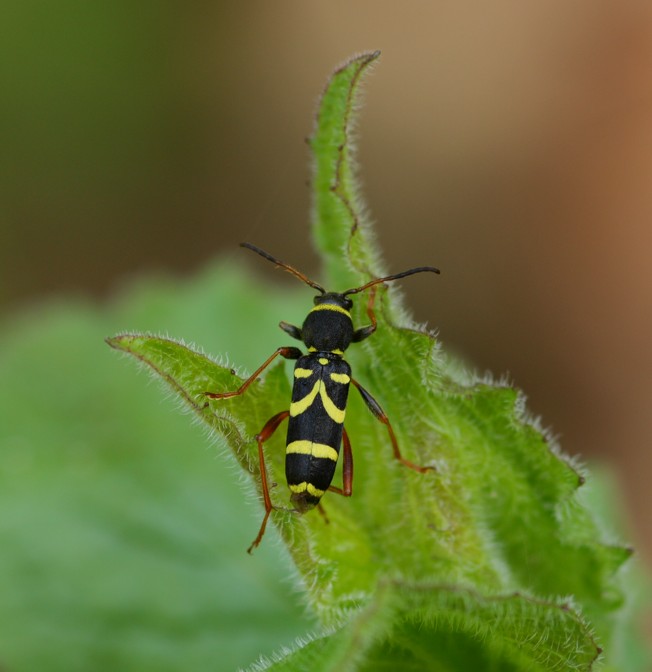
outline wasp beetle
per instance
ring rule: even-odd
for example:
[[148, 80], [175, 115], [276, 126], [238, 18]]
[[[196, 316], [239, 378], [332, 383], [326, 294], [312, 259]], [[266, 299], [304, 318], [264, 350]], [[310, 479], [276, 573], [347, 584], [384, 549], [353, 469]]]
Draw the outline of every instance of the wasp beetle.
[[[371, 280], [359, 287], [340, 292], [329, 292], [297, 270], [252, 244], [242, 242], [241, 246], [249, 249], [288, 272], [319, 292], [311, 309], [300, 328], [282, 321], [279, 326], [288, 335], [304, 343], [309, 353], [304, 354], [297, 347], [280, 347], [235, 391], [219, 393], [205, 392], [205, 396], [214, 400], [230, 398], [243, 394], [252, 383], [277, 356], [296, 361], [290, 408], [273, 415], [256, 436], [265, 514], [257, 536], [248, 549], [249, 554], [262, 540], [271, 511], [275, 508], [271, 502], [262, 446], [285, 419], [289, 418], [286, 445], [286, 477], [294, 510], [302, 513], [320, 504], [320, 500], [327, 490], [351, 497], [353, 482], [353, 461], [350, 441], [344, 426], [345, 412], [350, 383], [355, 386], [372, 414], [387, 427], [395, 458], [408, 468], [422, 473], [433, 468], [417, 465], [403, 457], [389, 419], [373, 396], [351, 376], [351, 369], [343, 354], [350, 344], [362, 341], [375, 332], [377, 323], [374, 311], [376, 285], [422, 272], [440, 273], [435, 267], [418, 267], [396, 274]], [[353, 303], [349, 296], [371, 288], [366, 311], [371, 324], [355, 329], [350, 313]], [[343, 484], [341, 488], [331, 484], [342, 444], [343, 448]]]

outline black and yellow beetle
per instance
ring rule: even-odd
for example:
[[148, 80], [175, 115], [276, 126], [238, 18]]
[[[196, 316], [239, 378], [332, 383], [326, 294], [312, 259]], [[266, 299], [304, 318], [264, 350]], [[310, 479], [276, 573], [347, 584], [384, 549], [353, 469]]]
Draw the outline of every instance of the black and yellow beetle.
[[[329, 292], [292, 267], [251, 244], [242, 242], [241, 246], [249, 249], [292, 274], [319, 292], [301, 328], [284, 322], [279, 327], [292, 337], [303, 342], [309, 351], [305, 355], [297, 347], [280, 347], [235, 391], [221, 393], [205, 392], [209, 399], [223, 399], [241, 395], [277, 356], [296, 360], [291, 404], [289, 410], [284, 410], [270, 418], [256, 437], [260, 464], [261, 482], [265, 508], [265, 515], [257, 536], [248, 549], [249, 554], [262, 540], [269, 516], [274, 507], [271, 502], [262, 445], [271, 437], [282, 421], [289, 417], [286, 447], [286, 478], [295, 510], [302, 513], [318, 505], [327, 490], [351, 497], [353, 481], [353, 463], [351, 446], [344, 424], [349, 385], [353, 384], [374, 416], [387, 427], [395, 458], [407, 467], [422, 473], [433, 468], [414, 464], [401, 455], [396, 437], [388, 418], [376, 400], [351, 375], [351, 368], [342, 356], [349, 345], [366, 339], [376, 330], [377, 324], [374, 312], [376, 285], [421, 272], [440, 273], [435, 267], [418, 267], [396, 274], [372, 280], [361, 286], [340, 293]], [[347, 296], [359, 293], [372, 287], [367, 307], [370, 325], [355, 329], [350, 313], [353, 303]], [[343, 443], [343, 488], [331, 485], [341, 446]]]

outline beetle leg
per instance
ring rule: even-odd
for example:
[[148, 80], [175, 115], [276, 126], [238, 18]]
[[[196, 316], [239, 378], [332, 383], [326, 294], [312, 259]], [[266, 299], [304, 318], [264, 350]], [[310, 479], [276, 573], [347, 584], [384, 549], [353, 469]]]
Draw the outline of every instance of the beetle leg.
[[292, 347], [280, 347], [246, 380], [242, 384], [238, 389], [234, 391], [218, 393], [212, 392], [204, 392], [203, 395], [211, 399], [222, 399], [229, 398], [243, 394], [250, 385], [275, 358], [280, 355], [286, 359], [297, 359], [302, 356], [302, 352], [298, 348]]
[[331, 485], [328, 489], [341, 495], [348, 497], [352, 496], [353, 474], [353, 461], [350, 441], [347, 433], [345, 429], [343, 429], [343, 487], [341, 488]]
[[258, 444], [258, 451], [260, 468], [261, 484], [265, 509], [265, 514], [257, 536], [247, 550], [250, 555], [254, 548], [258, 546], [262, 539], [264, 534], [269, 516], [274, 507], [270, 497], [263, 449], [263, 445], [274, 433], [282, 421], [286, 419], [289, 415], [289, 411], [283, 411], [270, 418], [259, 433], [255, 437]]
[[367, 338], [376, 331], [377, 325], [377, 321], [375, 315], [374, 308], [377, 288], [373, 286], [370, 291], [369, 296], [369, 300], [367, 306], [367, 314], [370, 320], [371, 324], [357, 329], [354, 333], [352, 340], [352, 342], [359, 342]]
[[318, 511], [322, 517], [326, 525], [330, 524], [330, 521], [326, 512], [321, 502], [319, 502], [316, 507]]
[[294, 325], [288, 323], [284, 321], [279, 322], [279, 326], [283, 331], [287, 333], [292, 337], [300, 341], [303, 341], [302, 333], [301, 329]]
[[366, 404], [375, 417], [386, 426], [389, 434], [392, 445], [395, 458], [401, 462], [405, 466], [421, 473], [431, 470], [435, 471], [434, 467], [428, 466], [420, 466], [408, 460], [401, 455], [397, 440], [390, 422], [387, 416], [379, 404], [367, 390], [355, 380], [351, 378], [351, 381], [357, 388]]

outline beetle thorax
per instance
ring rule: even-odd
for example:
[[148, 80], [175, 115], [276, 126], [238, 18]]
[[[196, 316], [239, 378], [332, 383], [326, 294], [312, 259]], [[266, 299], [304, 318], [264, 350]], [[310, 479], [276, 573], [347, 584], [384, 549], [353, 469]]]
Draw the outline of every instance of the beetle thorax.
[[351, 300], [340, 294], [326, 293], [315, 298], [315, 305], [306, 318], [302, 326], [302, 334], [305, 345], [310, 349], [338, 354], [342, 354], [350, 344], [354, 333], [350, 310], [352, 306]]

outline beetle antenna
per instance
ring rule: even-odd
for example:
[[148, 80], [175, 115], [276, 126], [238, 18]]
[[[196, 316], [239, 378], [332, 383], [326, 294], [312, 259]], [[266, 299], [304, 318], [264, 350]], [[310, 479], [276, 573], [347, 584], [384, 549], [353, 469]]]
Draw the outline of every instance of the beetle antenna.
[[274, 257], [260, 248], [250, 243], [244, 242], [240, 244], [240, 246], [251, 250], [271, 262], [275, 264], [276, 267], [284, 269], [305, 283], [323, 294], [327, 291], [321, 286], [308, 278], [298, 270]]
[[440, 272], [438, 268], [427, 266], [423, 267], [418, 267], [396, 274], [375, 279], [370, 281], [359, 287], [347, 290], [342, 294], [345, 296], [351, 294], [355, 294], [363, 291], [374, 285], [398, 279], [421, 272], [431, 272], [439, 274]]

